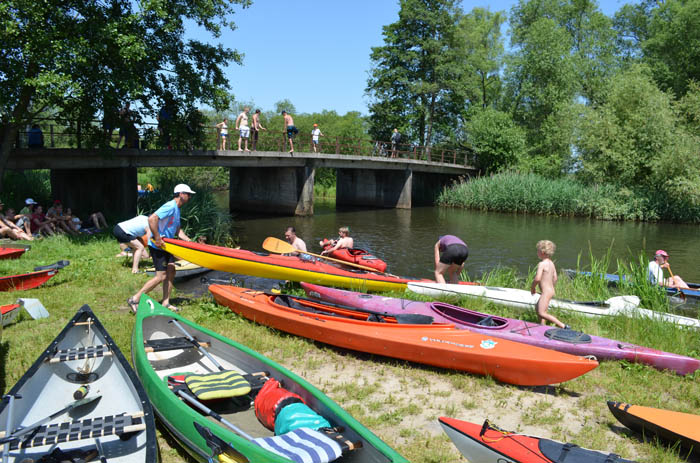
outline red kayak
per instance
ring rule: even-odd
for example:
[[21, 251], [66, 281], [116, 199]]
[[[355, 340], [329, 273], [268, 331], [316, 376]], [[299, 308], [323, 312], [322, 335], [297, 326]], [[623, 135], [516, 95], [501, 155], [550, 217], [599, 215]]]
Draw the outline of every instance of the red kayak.
[[614, 454], [585, 449], [573, 444], [566, 444], [542, 438], [524, 435], [502, 430], [491, 424], [487, 421], [482, 425], [445, 417], [440, 417], [439, 423], [461, 453], [472, 463], [553, 463], [560, 462], [583, 463], [635, 463]]
[[[387, 265], [384, 261], [371, 254], [367, 250], [356, 248], [345, 248], [336, 250], [329, 254], [330, 257], [356, 264], [376, 269], [379, 272], [385, 272]], [[324, 239], [321, 243], [325, 252], [333, 247], [330, 240]]]
[[14, 275], [5, 277], [0, 277], [0, 291], [26, 290], [35, 288], [41, 285], [57, 274], [58, 270], [54, 268], [25, 274]]
[[18, 248], [4, 247], [0, 247], [0, 259], [16, 259], [26, 252], [27, 248]]
[[2, 318], [2, 327], [12, 323], [19, 313], [21, 309], [21, 304], [11, 304], [7, 305], [0, 306], [0, 310]]

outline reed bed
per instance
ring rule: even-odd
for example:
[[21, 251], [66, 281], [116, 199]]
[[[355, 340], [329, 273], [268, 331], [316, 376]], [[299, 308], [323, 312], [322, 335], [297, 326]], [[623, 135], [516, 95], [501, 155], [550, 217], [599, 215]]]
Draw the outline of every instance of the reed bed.
[[683, 222], [700, 222], [700, 207], [686, 202], [682, 199], [673, 199], [660, 190], [648, 191], [639, 189], [635, 190], [610, 184], [596, 185], [588, 185], [577, 181], [571, 176], [554, 179], [547, 178], [533, 173], [505, 172], [485, 177], [479, 177], [463, 180], [445, 188], [437, 198], [437, 203], [444, 206], [459, 207], [487, 211], [525, 213], [544, 215], [589, 217], [606, 220], [623, 220], [646, 221], [669, 220]]

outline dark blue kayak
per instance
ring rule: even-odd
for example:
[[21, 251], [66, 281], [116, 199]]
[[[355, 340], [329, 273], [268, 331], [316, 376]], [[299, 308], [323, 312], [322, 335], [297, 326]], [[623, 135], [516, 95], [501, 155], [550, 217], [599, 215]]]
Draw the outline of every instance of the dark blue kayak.
[[[700, 301], [700, 284], [696, 283], [687, 283], [690, 289], [681, 289], [665, 287], [663, 288], [669, 297], [691, 298]], [[621, 279], [619, 275], [606, 273], [601, 275], [612, 286], [616, 286], [620, 283]], [[587, 276], [591, 276], [592, 272], [578, 272], [572, 269], [566, 269], [565, 273], [571, 277], [578, 275]], [[622, 277], [623, 281], [628, 279], [627, 275]]]

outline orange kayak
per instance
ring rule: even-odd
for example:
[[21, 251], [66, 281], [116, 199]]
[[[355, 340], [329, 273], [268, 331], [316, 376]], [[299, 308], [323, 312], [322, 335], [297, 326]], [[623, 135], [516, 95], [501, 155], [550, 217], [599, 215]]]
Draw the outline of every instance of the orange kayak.
[[679, 442], [685, 449], [694, 451], [696, 455], [700, 455], [700, 416], [698, 415], [616, 402], [608, 401], [608, 406], [613, 415], [623, 424], [629, 428], [648, 437], [654, 435], [673, 445]]
[[[445, 368], [460, 370], [482, 375], [489, 375], [502, 382], [518, 385], [536, 386], [563, 382], [577, 377], [595, 368], [598, 364], [595, 360], [491, 337], [466, 330], [458, 330], [451, 324], [401, 324], [390, 315], [378, 317], [348, 308], [335, 306], [292, 296], [269, 294], [259, 291], [231, 286], [211, 285], [209, 289], [218, 303], [255, 322], [283, 331], [339, 347]], [[371, 317], [383, 321], [369, 321]]]

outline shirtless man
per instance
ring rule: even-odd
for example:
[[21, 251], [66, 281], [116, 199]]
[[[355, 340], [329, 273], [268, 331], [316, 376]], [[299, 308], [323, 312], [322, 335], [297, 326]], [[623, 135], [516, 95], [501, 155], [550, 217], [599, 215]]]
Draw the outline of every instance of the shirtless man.
[[15, 215], [13, 209], [8, 209], [8, 214], [4, 216], [2, 214], [2, 209], [4, 205], [0, 200], [0, 236], [6, 236], [18, 240], [31, 240], [33, 239], [32, 235], [27, 233], [15, 224], [14, 219]]
[[241, 141], [245, 139], [244, 147], [246, 152], [249, 152], [248, 145], [248, 141], [250, 134], [250, 129], [248, 123], [248, 114], [250, 109], [246, 106], [236, 119], [235, 124], [236, 130], [239, 130], [238, 151], [241, 152]]
[[287, 113], [286, 111], [282, 111], [282, 115], [284, 118], [284, 129], [286, 133], [290, 145], [290, 149], [289, 153], [293, 155], [294, 150], [293, 141], [294, 136], [298, 133], [298, 129], [295, 127], [294, 122], [292, 116]]
[[550, 322], [561, 328], [569, 329], [569, 327], [547, 312], [549, 304], [555, 293], [554, 287], [557, 281], [557, 275], [556, 268], [551, 258], [557, 248], [554, 243], [548, 240], [541, 240], [536, 244], [538, 258], [542, 261], [538, 264], [536, 273], [531, 286], [531, 293], [536, 295], [536, 289], [539, 284], [541, 294], [536, 306], [536, 311], [541, 324], [545, 325], [548, 320]]
[[[296, 234], [296, 229], [292, 226], [288, 226], [285, 232], [285, 238], [293, 247], [301, 252], [307, 252], [307, 248], [305, 242], [300, 238]], [[294, 253], [290, 253], [289, 255], [300, 255], [299, 251]]]
[[331, 243], [334, 246], [320, 253], [323, 255], [327, 255], [334, 251], [339, 249], [350, 248], [354, 248], [354, 242], [353, 238], [349, 236], [349, 227], [340, 227], [339, 230], [339, 240], [332, 240]]
[[257, 143], [260, 130], [267, 130], [260, 124], [260, 116], [261, 110], [257, 108], [252, 118], [251, 136], [252, 140], [252, 151], [256, 151], [257, 147]]

